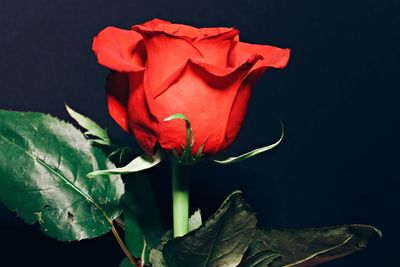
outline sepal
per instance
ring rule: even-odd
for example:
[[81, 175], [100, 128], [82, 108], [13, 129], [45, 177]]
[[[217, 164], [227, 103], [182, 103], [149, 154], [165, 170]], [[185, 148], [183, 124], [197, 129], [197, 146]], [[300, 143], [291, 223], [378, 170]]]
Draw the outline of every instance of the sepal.
[[223, 165], [236, 163], [253, 157], [259, 154], [263, 153], [272, 149], [279, 145], [283, 139], [284, 135], [284, 128], [282, 122], [281, 124], [282, 128], [281, 135], [278, 141], [270, 145], [259, 148], [246, 153], [239, 156], [233, 157], [217, 157], [213, 159], [213, 162], [219, 164]]
[[185, 115], [178, 113], [170, 116], [164, 119], [165, 122], [170, 121], [174, 119], [180, 119], [186, 122], [186, 147], [181, 143], [181, 151], [180, 156], [176, 149], [172, 149], [172, 160], [176, 162], [180, 165], [192, 165], [200, 161], [203, 154], [202, 153], [205, 141], [201, 144], [195, 156], [193, 156], [193, 147], [195, 140], [192, 130], [190, 121]]
[[147, 155], [148, 154], [143, 154], [133, 160], [127, 165], [123, 167], [113, 169], [103, 170], [98, 170], [91, 172], [86, 175], [88, 178], [92, 178], [96, 176], [102, 175], [125, 174], [139, 172], [153, 167], [161, 162], [163, 158], [163, 153], [159, 150], [155, 155], [151, 156]]

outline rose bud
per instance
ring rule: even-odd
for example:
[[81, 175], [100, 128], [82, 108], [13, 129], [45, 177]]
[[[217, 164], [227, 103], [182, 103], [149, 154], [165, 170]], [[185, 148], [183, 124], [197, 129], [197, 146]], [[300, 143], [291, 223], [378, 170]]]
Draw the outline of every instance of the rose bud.
[[107, 82], [108, 107], [111, 116], [124, 130], [134, 135], [138, 143], [146, 153], [153, 154], [158, 143], [164, 150], [180, 152], [186, 143], [185, 121], [180, 120], [164, 121], [165, 118], [177, 113], [184, 114], [190, 121], [195, 140], [192, 151], [195, 156], [203, 143], [202, 152], [207, 155], [214, 155], [226, 149], [236, 138], [245, 116], [252, 88], [257, 80], [268, 67], [283, 68], [287, 65], [291, 50], [265, 45], [258, 45], [241, 42], [238, 36], [239, 31], [233, 28], [195, 28], [187, 25], [175, 24], [159, 19], [155, 19], [140, 25], [135, 25], [129, 31], [108, 26], [94, 38], [93, 49], [100, 64], [112, 70]]

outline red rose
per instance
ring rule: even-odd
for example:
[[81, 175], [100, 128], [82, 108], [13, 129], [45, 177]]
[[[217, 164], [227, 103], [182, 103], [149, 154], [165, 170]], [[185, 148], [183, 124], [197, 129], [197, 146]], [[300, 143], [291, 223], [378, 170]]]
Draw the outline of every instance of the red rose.
[[157, 141], [164, 150], [181, 149], [181, 144], [186, 145], [184, 121], [178, 120], [164, 122], [164, 119], [173, 114], [182, 113], [190, 120], [195, 138], [193, 154], [197, 153], [199, 146], [204, 142], [203, 154], [214, 155], [227, 148], [236, 138], [245, 116], [252, 87], [255, 82], [268, 67], [283, 68], [287, 65], [291, 50], [264, 45], [257, 45], [239, 42], [238, 30], [231, 28], [195, 28], [187, 25], [175, 24], [158, 19], [154, 19], [141, 25], [135, 25], [129, 31], [107, 26], [93, 41], [93, 50], [97, 56], [99, 63], [115, 72], [108, 77], [107, 89], [109, 112], [116, 122], [126, 131], [133, 134], [141, 147], [149, 154], [153, 153]]

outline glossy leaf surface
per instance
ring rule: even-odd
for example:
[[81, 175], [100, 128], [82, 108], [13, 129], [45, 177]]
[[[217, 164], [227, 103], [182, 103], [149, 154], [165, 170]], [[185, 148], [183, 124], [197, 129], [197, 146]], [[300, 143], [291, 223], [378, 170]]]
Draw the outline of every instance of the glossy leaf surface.
[[252, 241], [256, 228], [256, 218], [250, 207], [242, 200], [240, 192], [233, 192], [216, 213], [197, 229], [182, 237], [175, 238], [169, 241], [165, 246], [163, 250], [164, 258], [168, 266], [206, 267], [230, 267], [237, 266], [240, 262], [244, 253]]
[[238, 266], [239, 267], [266, 267], [271, 266], [272, 263], [280, 257], [280, 255], [279, 254], [263, 251], [262, 251], [252, 255], [241, 262]]
[[270, 254], [272, 252], [276, 253], [280, 255], [280, 261], [276, 261], [272, 266], [298, 267], [309, 266], [313, 266], [341, 257], [345, 256], [365, 248], [369, 239], [375, 235], [381, 235], [380, 231], [372, 226], [364, 225], [347, 225], [343, 226], [330, 227], [315, 229], [291, 230], [279, 230], [275, 229], [267, 230], [258, 230], [256, 234], [255, 241], [248, 252], [250, 256], [262, 253]]
[[124, 185], [119, 175], [89, 179], [85, 176], [88, 172], [101, 168], [115, 168], [101, 150], [91, 145], [81, 132], [68, 123], [61, 121], [51, 116], [40, 113], [6, 111], [0, 110], [0, 200], [10, 209], [14, 211], [29, 224], [38, 223], [45, 234], [59, 240], [68, 241], [97, 237], [106, 233], [111, 229], [110, 220], [115, 218], [121, 213], [120, 200], [124, 192]]

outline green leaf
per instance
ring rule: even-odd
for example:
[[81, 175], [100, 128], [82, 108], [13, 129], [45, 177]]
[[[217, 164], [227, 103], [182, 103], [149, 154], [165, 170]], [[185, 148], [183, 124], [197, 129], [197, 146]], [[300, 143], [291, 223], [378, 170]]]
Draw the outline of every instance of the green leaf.
[[96, 176], [102, 175], [123, 174], [133, 173], [142, 171], [153, 167], [162, 161], [162, 155], [161, 151], [159, 151], [153, 156], [149, 156], [146, 154], [144, 154], [138, 157], [133, 160], [127, 165], [123, 167], [110, 169], [101, 170], [97, 170], [89, 173], [87, 175], [88, 178], [92, 178]]
[[91, 141], [103, 145], [112, 146], [110, 139], [105, 129], [104, 129], [95, 122], [89, 118], [75, 111], [70, 107], [67, 105], [65, 105], [66, 109], [69, 114], [80, 126], [86, 130], [85, 135], [89, 135], [98, 138]]
[[249, 257], [248, 257], [237, 266], [240, 267], [264, 267], [269, 266], [276, 260], [281, 256], [278, 254], [266, 251], [261, 251], [259, 252], [254, 254]]
[[330, 227], [315, 229], [293, 230], [279, 230], [275, 229], [265, 230], [258, 230], [255, 237], [255, 240], [248, 252], [249, 257], [258, 254], [275, 252], [281, 256], [281, 260], [274, 263], [272, 266], [298, 267], [305, 266], [314, 266], [347, 255], [365, 248], [369, 239], [375, 235], [381, 236], [381, 232], [377, 229], [371, 226], [365, 225], [347, 225], [343, 226]]
[[168, 266], [203, 267], [229, 267], [237, 266], [240, 262], [244, 253], [253, 239], [253, 236], [256, 230], [256, 218], [253, 211], [243, 200], [240, 192], [233, 192], [214, 215], [197, 229], [184, 236], [170, 240], [165, 246], [163, 250], [164, 258]]
[[[195, 230], [201, 226], [202, 222], [201, 213], [200, 209], [199, 209], [195, 211], [195, 213], [190, 216], [189, 221], [189, 232]], [[164, 233], [161, 237], [160, 239], [160, 243], [157, 245], [157, 249], [161, 251], [166, 243], [173, 238], [173, 231], [174, 230], [170, 229]]]
[[276, 147], [283, 140], [284, 134], [284, 128], [282, 123], [282, 130], [281, 135], [278, 141], [270, 145], [259, 148], [246, 153], [239, 156], [233, 157], [222, 158], [218, 158], [213, 160], [215, 163], [223, 165], [227, 164], [231, 164], [239, 162], [255, 156], [262, 153], [270, 150]]
[[106, 233], [111, 229], [110, 222], [121, 214], [120, 200], [124, 192], [124, 186], [120, 176], [103, 177], [103, 179], [91, 180], [85, 177], [86, 173], [98, 168], [114, 168], [100, 149], [92, 146], [82, 133], [71, 125], [55, 118], [41, 113], [8, 111], [0, 110], [0, 200], [10, 209], [14, 211], [28, 223], [32, 224], [38, 222], [43, 232], [48, 235], [59, 240], [68, 241], [97, 237]]
[[109, 159], [117, 161], [113, 163], [119, 164], [124, 161], [128, 157], [130, 158], [132, 154], [143, 153], [141, 149], [137, 148], [127, 147], [129, 146], [120, 147], [114, 144], [109, 137], [107, 131], [92, 120], [75, 111], [70, 107], [66, 104], [66, 109], [69, 114], [80, 126], [86, 130], [85, 135], [94, 137], [97, 139], [91, 139], [91, 141], [97, 144], [103, 145], [102, 149], [104, 149], [108, 155]]
[[125, 230], [125, 242], [131, 254], [136, 257], [140, 257], [144, 248], [145, 244], [145, 239], [146, 239], [141, 229], [137, 220], [139, 218], [135, 218], [129, 210], [128, 210], [124, 212]]
[[[125, 226], [125, 241], [128, 248], [132, 255], [142, 258], [142, 253], [144, 249], [144, 261], [145, 263], [149, 262], [149, 258], [150, 250], [158, 245], [164, 230], [162, 226], [158, 209], [149, 178], [145, 173], [136, 173], [124, 177], [126, 185], [126, 191], [125, 200], [127, 207], [124, 212]], [[144, 242], [146, 242], [146, 246], [144, 246]]]

